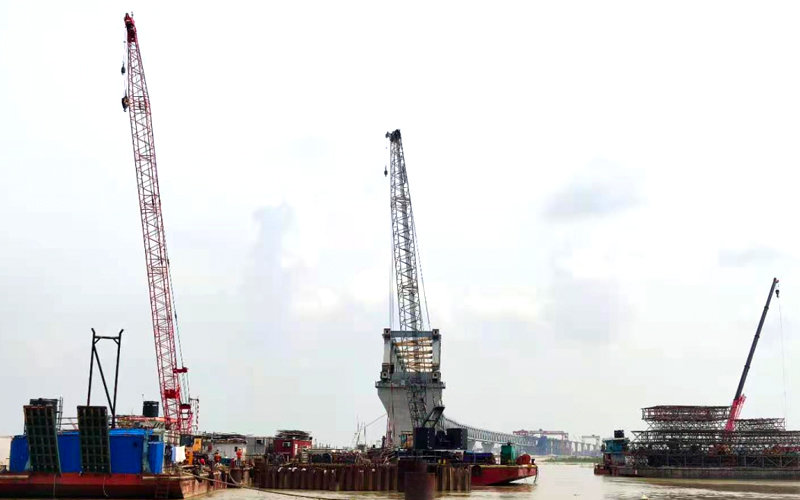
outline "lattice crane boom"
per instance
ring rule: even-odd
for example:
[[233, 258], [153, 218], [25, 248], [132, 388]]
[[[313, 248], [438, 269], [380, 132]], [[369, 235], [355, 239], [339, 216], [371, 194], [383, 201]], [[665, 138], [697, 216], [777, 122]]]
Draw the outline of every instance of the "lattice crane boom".
[[408, 180], [400, 131], [396, 130], [385, 135], [390, 141], [390, 167], [391, 211], [393, 238], [393, 255], [397, 292], [400, 330], [418, 331], [423, 329], [423, 318], [419, 291], [418, 268], [415, 227]]
[[159, 382], [164, 416], [167, 427], [182, 434], [191, 433], [193, 428], [193, 409], [188, 389], [187, 367], [178, 365], [176, 349], [175, 312], [159, 188], [150, 102], [141, 57], [136, 26], [131, 15], [125, 14], [127, 57], [127, 92], [122, 102], [123, 108], [129, 113], [146, 263]]
[[746, 398], [743, 393], [743, 389], [758, 342], [765, 319], [774, 293], [776, 297], [779, 297], [779, 290], [776, 289], [779, 283], [778, 278], [773, 278], [772, 284], [754, 336], [748, 356], [741, 375], [726, 424], [725, 431], [730, 432], [735, 429], [736, 423]]
[[396, 342], [397, 358], [408, 377], [406, 389], [411, 417], [414, 427], [422, 427], [427, 417], [426, 400], [426, 388], [423, 373], [429, 366], [428, 358], [430, 350], [430, 342], [417, 334], [424, 329], [422, 304], [420, 297], [420, 274], [416, 234], [407, 173], [400, 130], [385, 133], [390, 142], [390, 196], [393, 242], [393, 258], [399, 320], [399, 330], [405, 332], [407, 337]]

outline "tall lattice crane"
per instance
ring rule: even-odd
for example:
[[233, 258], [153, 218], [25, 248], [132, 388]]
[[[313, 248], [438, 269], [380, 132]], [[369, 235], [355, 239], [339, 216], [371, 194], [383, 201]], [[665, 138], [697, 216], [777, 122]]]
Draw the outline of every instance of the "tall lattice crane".
[[417, 249], [417, 239], [400, 129], [385, 134], [390, 141], [390, 169], [383, 174], [390, 176], [390, 192], [393, 245], [394, 278], [396, 286], [400, 336], [396, 337], [394, 343], [400, 368], [408, 375], [406, 389], [411, 419], [414, 427], [422, 427], [428, 423], [436, 423], [443, 409], [438, 401], [435, 409], [428, 415], [426, 405], [426, 384], [429, 380], [433, 366], [432, 336], [420, 334], [426, 329], [427, 309], [423, 310], [420, 292], [421, 271]]
[[182, 434], [188, 434], [193, 431], [194, 401], [190, 398], [187, 373], [188, 369], [183, 364], [179, 367], [176, 349], [176, 318], [163, 220], [157, 170], [150, 102], [142, 63], [136, 26], [131, 15], [126, 14], [124, 18], [127, 35], [126, 39], [127, 59], [122, 68], [123, 75], [127, 71], [127, 89], [122, 101], [123, 110], [127, 110], [129, 114], [143, 235], [160, 391], [166, 427]]

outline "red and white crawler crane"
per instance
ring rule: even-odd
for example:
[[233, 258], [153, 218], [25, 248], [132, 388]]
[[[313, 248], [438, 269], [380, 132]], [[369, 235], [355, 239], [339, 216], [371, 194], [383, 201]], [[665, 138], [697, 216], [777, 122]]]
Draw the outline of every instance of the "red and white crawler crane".
[[[126, 32], [127, 62], [127, 91], [122, 100], [123, 109], [129, 113], [143, 235], [160, 392], [166, 427], [181, 434], [190, 434], [194, 431], [195, 400], [190, 398], [186, 366], [179, 365], [176, 350], [176, 318], [162, 212], [157, 170], [150, 102], [142, 63], [136, 26], [131, 15], [127, 13], [124, 18]], [[125, 64], [122, 69], [123, 75], [126, 70]]]

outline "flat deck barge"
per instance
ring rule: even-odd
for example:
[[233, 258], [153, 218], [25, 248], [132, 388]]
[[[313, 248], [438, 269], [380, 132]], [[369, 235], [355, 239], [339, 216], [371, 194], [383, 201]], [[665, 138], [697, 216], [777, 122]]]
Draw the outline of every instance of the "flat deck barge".
[[533, 464], [525, 465], [480, 465], [472, 467], [472, 476], [471, 480], [472, 486], [500, 486], [507, 485], [519, 480], [531, 478], [537, 478], [538, 472], [538, 466]]
[[748, 480], [800, 480], [800, 468], [724, 467], [648, 467], [612, 466], [604, 469], [599, 465], [595, 473], [599, 475], [605, 475], [625, 477], [659, 478], [668, 479], [703, 479]]
[[191, 475], [171, 474], [117, 474], [63, 473], [59, 475], [46, 473], [0, 473], [0, 497], [5, 498], [189, 498], [208, 493], [227, 486], [221, 479], [219, 471], [200, 478]]

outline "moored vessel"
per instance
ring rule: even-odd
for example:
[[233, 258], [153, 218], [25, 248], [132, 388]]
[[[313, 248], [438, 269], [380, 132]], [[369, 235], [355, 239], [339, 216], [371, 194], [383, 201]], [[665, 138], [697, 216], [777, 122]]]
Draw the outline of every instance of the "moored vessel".
[[472, 486], [498, 486], [507, 485], [520, 480], [531, 478], [538, 479], [538, 467], [534, 462], [536, 461], [529, 454], [524, 453], [517, 456], [517, 449], [510, 443], [501, 446], [500, 461], [499, 465], [493, 453], [482, 453], [464, 452], [464, 462], [473, 464], [471, 470], [471, 480]]
[[[24, 407], [25, 421], [25, 433], [13, 437], [10, 448], [10, 458], [7, 470], [0, 473], [0, 498], [187, 498], [227, 487], [230, 472], [226, 468], [218, 467], [187, 466], [180, 438], [163, 427], [158, 418], [134, 417], [116, 417], [117, 428], [108, 429], [109, 416], [106, 407], [90, 406], [79, 406], [77, 421], [62, 422], [60, 405], [54, 400], [37, 399]], [[152, 426], [135, 428], [124, 426], [129, 424]]]
[[513, 482], [529, 478], [537, 479], [538, 473], [538, 466], [534, 464], [520, 465], [477, 465], [472, 467], [472, 486], [498, 486], [507, 485]]
[[188, 498], [207, 493], [226, 486], [221, 479], [221, 472], [207, 472], [207, 478], [177, 473], [155, 474], [128, 474], [64, 473], [60, 474], [27, 472], [17, 473], [10, 472], [0, 473], [0, 497], [6, 498]]

